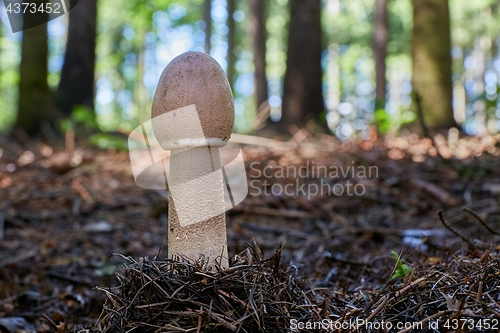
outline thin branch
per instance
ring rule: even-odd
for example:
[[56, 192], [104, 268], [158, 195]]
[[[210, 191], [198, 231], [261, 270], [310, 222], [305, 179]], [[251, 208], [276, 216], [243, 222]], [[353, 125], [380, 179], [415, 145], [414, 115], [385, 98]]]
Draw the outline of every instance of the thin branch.
[[458, 237], [470, 245], [475, 248], [480, 248], [485, 249], [485, 248], [480, 246], [472, 241], [450, 226], [444, 219], [442, 210], [439, 210], [438, 213], [439, 218], [444, 227], [450, 231]]
[[468, 208], [462, 208], [464, 209], [462, 210], [467, 212], [476, 218], [481, 225], [487, 229], [490, 234], [495, 235], [500, 235], [500, 233], [492, 229], [487, 224], [479, 215], [470, 209]]

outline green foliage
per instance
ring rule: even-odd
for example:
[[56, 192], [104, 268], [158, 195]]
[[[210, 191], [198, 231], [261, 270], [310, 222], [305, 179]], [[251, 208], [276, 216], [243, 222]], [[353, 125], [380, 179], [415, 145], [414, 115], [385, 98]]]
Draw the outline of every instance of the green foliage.
[[72, 112], [70, 117], [61, 121], [60, 123], [60, 127], [63, 131], [80, 129], [93, 130], [98, 129], [95, 113], [94, 111], [84, 106], [76, 106]]
[[493, 89], [493, 93], [488, 94], [486, 91], [477, 96], [476, 98], [471, 101], [473, 103], [479, 101], [483, 102], [484, 103], [487, 110], [492, 110], [494, 114], [495, 113], [497, 106], [500, 102], [500, 86], [497, 86], [496, 90]]
[[102, 149], [114, 149], [123, 151], [128, 149], [127, 145], [127, 141], [125, 137], [108, 132], [102, 132], [98, 125], [97, 118], [94, 111], [84, 106], [76, 106], [74, 109], [70, 117], [60, 122], [60, 127], [64, 133], [69, 130], [75, 131], [79, 136], [83, 133], [86, 135], [95, 132], [88, 137], [88, 143], [92, 146]]
[[385, 109], [379, 109], [374, 112], [374, 119], [373, 123], [376, 125], [379, 132], [385, 134], [392, 131], [396, 131], [403, 125], [411, 123], [417, 120], [417, 114], [414, 112], [409, 110], [403, 111], [393, 115], [388, 114]]
[[16, 115], [17, 97], [18, 95], [17, 90], [8, 89], [2, 89], [0, 86], [0, 104], [2, 108], [0, 112], [0, 133], [8, 131], [12, 125], [15, 121]]
[[[363, 119], [375, 125], [381, 133], [396, 131], [404, 124], [414, 121], [416, 117], [413, 112], [407, 110], [409, 105], [401, 105], [400, 100], [394, 100], [392, 96], [388, 96], [397, 106], [397, 110], [389, 115], [386, 111], [384, 103], [374, 103], [372, 91], [368, 93], [360, 87], [365, 87], [368, 82], [374, 89], [375, 74], [372, 46], [373, 42], [373, 18], [374, 1], [361, 2], [357, 1], [345, 1], [339, 0], [336, 6], [337, 1], [328, 2], [323, 20], [327, 39], [330, 44], [338, 45], [339, 53], [338, 60], [339, 76], [331, 79], [338, 80], [340, 102], [348, 101], [355, 108], [354, 112], [340, 117], [339, 125], [347, 123], [354, 125], [357, 119]], [[412, 23], [412, 9], [411, 0], [400, 0], [396, 1], [388, 1], [389, 36], [387, 66], [387, 77], [390, 82], [394, 77], [390, 72], [398, 72], [396, 80], [408, 80], [411, 74], [410, 43]], [[371, 108], [366, 107], [367, 100], [377, 105]]]
[[115, 135], [111, 133], [102, 132], [102, 133], [93, 134], [89, 138], [89, 144], [98, 148], [103, 149], [114, 149], [122, 151], [126, 151], [128, 148], [127, 143], [127, 139], [122, 136]]
[[267, 74], [270, 79], [275, 78], [282, 78], [285, 72], [286, 54], [286, 42], [288, 33], [287, 29], [289, 17], [288, 8], [288, 1], [284, 0], [279, 0], [275, 1], [269, 1], [267, 5], [267, 15], [273, 19], [267, 19], [266, 26], [268, 42], [266, 43], [267, 51], [266, 55], [268, 65]]
[[411, 0], [398, 0], [396, 1], [388, 1], [388, 9], [389, 31], [388, 54], [389, 56], [393, 55], [404, 54], [410, 55], [411, 30], [413, 24], [412, 15], [412, 7]]
[[5, 24], [2, 25], [0, 20], [0, 106], [0, 133], [8, 131], [15, 121], [17, 108], [18, 91], [17, 87], [19, 79], [18, 67], [20, 60], [19, 54], [20, 52], [20, 45], [15, 35]]
[[327, 13], [324, 17], [324, 24], [328, 38], [330, 43], [357, 45], [363, 47], [371, 47], [371, 38], [373, 31], [372, 20], [372, 14], [374, 6], [374, 0], [362, 1], [339, 1], [339, 6], [331, 5], [330, 9], [327, 5]]
[[[151, 102], [154, 92], [154, 87], [145, 84], [145, 74], [151, 75], [151, 68], [158, 66], [154, 57], [164, 57], [165, 49], [175, 48], [170, 39], [176, 28], [186, 29], [194, 33], [198, 22], [202, 19], [202, 8], [203, 0], [157, 0], [137, 1], [119, 0], [117, 1], [100, 1], [99, 6], [97, 56], [98, 91], [106, 91], [106, 95], [112, 94], [112, 98], [107, 98], [107, 103], [97, 103], [98, 119], [101, 128], [112, 129], [120, 128], [133, 129], [146, 119], [150, 112]], [[158, 45], [162, 47], [162, 52], [156, 52]], [[162, 69], [158, 69], [158, 76]]]
[[[69, 119], [60, 123], [63, 129], [76, 128], [110, 130], [117, 129], [132, 130], [149, 114], [154, 90], [153, 83], [145, 84], [145, 77], [162, 70], [158, 66], [167, 51], [177, 50], [173, 36], [183, 29], [191, 32], [194, 38], [200, 39], [201, 26], [203, 0], [118, 0], [98, 2], [98, 31], [96, 73], [98, 93], [105, 92], [111, 97], [97, 100], [97, 120], [88, 118], [85, 112], [76, 110]], [[338, 102], [349, 102], [355, 110], [347, 116], [339, 115], [341, 122], [353, 125], [360, 120], [373, 123], [384, 133], [397, 130], [403, 125], [416, 120], [416, 114], [398, 100], [397, 107], [390, 108], [392, 113], [387, 113], [384, 105], [366, 107], [368, 101], [373, 101], [373, 94], [360, 88], [360, 83], [369, 83], [374, 87], [375, 75], [372, 49], [374, 0], [363, 1], [331, 0], [323, 2], [323, 12], [322, 16], [324, 49], [335, 46], [338, 69], [333, 78], [325, 73], [325, 84], [339, 87]], [[497, 36], [500, 29], [500, 6], [498, 0], [449, 0], [453, 45], [460, 47], [463, 52], [462, 59], [455, 59], [454, 74], [463, 75], [463, 59], [475, 44], [488, 51], [488, 46]], [[389, 37], [387, 67], [388, 82], [399, 82], [402, 76], [407, 82], [411, 76], [411, 58], [412, 0], [388, 0]], [[281, 96], [286, 60], [286, 47], [289, 0], [265, 1], [267, 12], [267, 69], [270, 96]], [[20, 58], [20, 35], [11, 34], [8, 22], [4, 20], [0, 38], [0, 107], [0, 131], [6, 131], [14, 121], [17, 104], [18, 65]], [[251, 77], [253, 70], [248, 1], [236, 0], [236, 9], [241, 19], [236, 22], [236, 81], [242, 77]], [[245, 96], [236, 89], [235, 96], [239, 106], [235, 127], [240, 131], [247, 131], [251, 127], [256, 107], [252, 96]], [[59, 80], [58, 66], [54, 65], [64, 49], [65, 33], [54, 34], [53, 29], [50, 37], [51, 67], [49, 81], [51, 88], [55, 89]], [[484, 101], [488, 119], [492, 123], [497, 118], [498, 100], [484, 94], [475, 99]], [[226, 37], [223, 24], [214, 28], [213, 38], [224, 41]], [[224, 21], [223, 13], [214, 13], [219, 23]], [[392, 101], [402, 98], [398, 94], [388, 97]], [[393, 72], [403, 73], [394, 81]], [[327, 80], [337, 80], [333, 85]]]
[[391, 275], [391, 280], [394, 280], [400, 278], [404, 278], [411, 273], [412, 269], [408, 265], [403, 263], [398, 253], [394, 251], [391, 251], [391, 255], [393, 256], [396, 261], [396, 268], [392, 276]]
[[454, 45], [465, 48], [470, 48], [478, 37], [485, 36], [492, 38], [496, 37], [500, 28], [500, 22], [497, 18], [499, 13], [499, 4], [497, 0], [477, 0], [473, 1], [467, 0], [449, 0], [451, 23], [452, 41]]
[[81, 124], [86, 128], [92, 129], [97, 128], [96, 118], [95, 115], [94, 111], [86, 107], [82, 106], [77, 106], [74, 110], [71, 117], [77, 124]]
[[385, 109], [379, 109], [374, 112], [374, 123], [379, 131], [384, 134], [388, 132], [391, 126], [391, 123], [390, 118]]

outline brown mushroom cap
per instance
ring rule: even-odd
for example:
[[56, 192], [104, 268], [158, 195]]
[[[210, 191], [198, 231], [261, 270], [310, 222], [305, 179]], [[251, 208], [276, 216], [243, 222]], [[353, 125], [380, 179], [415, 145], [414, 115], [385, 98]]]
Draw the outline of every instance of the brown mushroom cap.
[[[199, 52], [187, 52], [173, 59], [163, 71], [154, 98], [152, 108], [152, 123], [155, 136], [164, 149], [172, 149], [172, 139], [177, 140], [177, 147], [179, 147], [178, 140], [180, 135], [183, 143], [193, 139], [198, 142], [203, 142], [203, 138], [199, 138], [199, 133], [193, 130], [189, 119], [184, 119], [175, 124], [177, 133], [173, 134], [168, 125], [161, 121], [156, 122], [154, 118], [175, 110], [195, 104], [204, 137], [210, 142], [219, 142], [219, 146], [223, 146], [228, 140], [232, 134], [234, 122], [234, 103], [231, 89], [225, 73], [218, 63], [209, 55]], [[179, 127], [182, 127], [182, 133], [179, 134]], [[188, 146], [195, 146], [198, 144], [188, 144]]]

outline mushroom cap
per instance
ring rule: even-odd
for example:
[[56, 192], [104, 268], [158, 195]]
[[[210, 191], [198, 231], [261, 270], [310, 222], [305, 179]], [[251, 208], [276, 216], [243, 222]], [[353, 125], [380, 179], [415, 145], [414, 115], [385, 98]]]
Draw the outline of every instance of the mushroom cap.
[[159, 81], [152, 104], [152, 125], [155, 136], [163, 149], [172, 149], [188, 147], [211, 146], [224, 146], [232, 134], [234, 122], [234, 104], [232, 92], [227, 78], [222, 68], [211, 56], [200, 52], [187, 52], [173, 59], [164, 70]]

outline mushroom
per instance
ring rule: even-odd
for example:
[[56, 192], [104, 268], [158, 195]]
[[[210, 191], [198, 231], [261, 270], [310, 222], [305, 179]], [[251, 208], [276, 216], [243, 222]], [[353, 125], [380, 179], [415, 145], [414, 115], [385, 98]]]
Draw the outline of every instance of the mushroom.
[[202, 255], [206, 258], [210, 258], [212, 267], [216, 262], [222, 267], [228, 267], [227, 241], [226, 232], [224, 194], [224, 185], [219, 152], [219, 148], [225, 146], [232, 133], [234, 122], [234, 103], [231, 88], [223, 70], [213, 58], [206, 54], [198, 52], [187, 52], [173, 59], [163, 71], [154, 98], [152, 108], [152, 125], [154, 134], [163, 149], [170, 150], [170, 170], [167, 176], [169, 193], [168, 250], [169, 257], [181, 255], [195, 260]]

